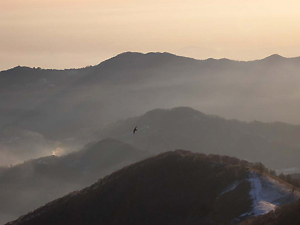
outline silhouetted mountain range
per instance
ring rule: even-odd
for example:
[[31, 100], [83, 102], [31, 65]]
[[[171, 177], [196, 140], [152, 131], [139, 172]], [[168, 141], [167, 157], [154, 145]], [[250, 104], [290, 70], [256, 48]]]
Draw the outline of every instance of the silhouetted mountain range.
[[61, 157], [50, 156], [28, 161], [24, 163], [0, 171], [0, 224], [16, 218], [21, 215], [59, 197], [92, 184], [100, 178], [115, 171], [140, 160], [146, 158], [149, 154], [141, 151], [129, 145], [113, 139], [106, 139], [95, 143], [91, 143], [81, 150]]
[[[11, 224], [214, 224], [238, 223], [250, 217], [266, 213], [278, 206], [295, 201], [300, 196], [286, 186], [265, 175], [246, 169], [244, 162], [233, 158], [214, 155], [207, 156], [199, 153], [229, 155], [252, 161], [259, 161], [274, 169], [299, 168], [300, 146], [300, 126], [279, 122], [266, 123], [257, 121], [282, 121], [299, 124], [299, 80], [300, 58], [285, 58], [276, 54], [261, 60], [242, 62], [225, 59], [197, 60], [165, 53], [150, 53], [146, 54], [126, 52], [96, 65], [80, 69], [56, 70], [46, 70], [39, 68], [17, 67], [0, 73], [0, 165], [14, 164], [33, 158], [37, 158], [8, 168], [0, 168], [0, 222], [5, 222], [70, 192], [90, 185], [98, 179], [119, 169], [122, 169], [102, 179], [90, 187], [68, 195], [30, 213]], [[273, 223], [283, 224], [290, 218], [298, 222], [298, 203], [289, 207], [244, 223], [255, 224]], [[188, 149], [198, 154], [184, 151], [167, 152], [132, 165], [128, 165], [155, 154], [174, 149]], [[38, 158], [58, 151], [68, 154], [62, 157], [50, 156]], [[138, 125], [138, 131], [134, 136], [131, 130]], [[197, 111], [223, 116], [227, 119]], [[242, 122], [235, 119], [240, 119], [255, 122]], [[87, 145], [91, 140], [98, 140]], [[75, 149], [83, 149], [72, 153]], [[185, 105], [190, 107], [177, 107]]]
[[58, 70], [46, 70], [38, 68], [18, 67], [5, 71], [0, 72], [0, 97], [1, 101], [0, 112], [1, 119], [0, 126], [1, 131], [14, 127], [38, 133], [49, 139], [74, 147], [81, 146], [88, 141], [85, 135], [87, 131], [100, 128], [119, 119], [124, 119], [144, 113], [155, 108], [169, 108], [181, 106], [189, 106], [207, 113], [216, 114], [232, 119], [271, 121], [281, 121], [299, 123], [298, 85], [299, 81], [300, 58], [286, 58], [276, 55], [260, 60], [248, 62], [242, 62], [225, 59], [215, 60], [216, 59], [198, 60], [177, 56], [167, 53], [151, 53], [145, 54], [128, 52], [119, 55], [94, 66], [80, 69]]
[[[134, 117], [126, 120], [117, 122], [106, 129], [96, 133], [96, 138], [112, 137], [128, 143], [140, 149], [156, 153], [178, 148], [183, 149], [188, 149], [192, 151], [210, 154], [223, 154], [233, 156], [253, 162], [261, 162], [271, 169], [280, 169], [294, 167], [300, 168], [299, 160], [300, 154], [300, 148], [296, 137], [300, 137], [300, 127], [278, 123], [266, 123], [256, 122], [248, 123], [235, 120], [228, 120], [216, 116], [208, 115], [188, 107], [180, 107], [168, 110], [164, 109], [158, 109], [150, 111], [143, 115], [138, 117]], [[132, 137], [130, 129], [138, 125], [138, 131], [134, 137]]]

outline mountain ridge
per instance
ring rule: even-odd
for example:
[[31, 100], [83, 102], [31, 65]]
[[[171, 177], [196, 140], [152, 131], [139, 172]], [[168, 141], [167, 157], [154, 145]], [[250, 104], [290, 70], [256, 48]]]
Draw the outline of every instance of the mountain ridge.
[[235, 60], [227, 58], [223, 58], [215, 59], [217, 58], [197, 59], [191, 57], [179, 55], [167, 52], [149, 52], [145, 53], [137, 52], [127, 51], [116, 55], [101, 62], [95, 65], [82, 67], [78, 68], [55, 69], [47, 68], [20, 66], [20, 65], [4, 70], [0, 71], [0, 73], [15, 70], [25, 69], [51, 71], [66, 71], [79, 70], [88, 69], [92, 67], [97, 67], [101, 65], [102, 63], [106, 63], [115, 60], [125, 57], [132, 56], [136, 57], [139, 56], [149, 56], [153, 55], [160, 56], [169, 56], [174, 58], [178, 57], [178, 58], [195, 60], [196, 61], [212, 61], [210, 60], [217, 61], [221, 61], [244, 62], [253, 62], [270, 60], [270, 61], [274, 60], [283, 59], [290, 59], [294, 60], [300, 58], [300, 56], [290, 57], [285, 57], [275, 53], [275, 54], [270, 55], [260, 59], [250, 60], [245, 61], [243, 60]]
[[[118, 120], [136, 116], [155, 108], [171, 108], [186, 105], [210, 114], [218, 114], [225, 118], [246, 121], [258, 120], [263, 121], [280, 121], [292, 123], [300, 123], [298, 113], [300, 109], [297, 96], [299, 78], [298, 73], [300, 65], [297, 60], [288, 60], [288, 63], [237, 62], [224, 59], [216, 60], [209, 59], [204, 61], [181, 57], [166, 53], [125, 53], [102, 63], [95, 67], [91, 67], [81, 70], [75, 70], [57, 71], [34, 69], [0, 74], [1, 99], [0, 114], [0, 129], [4, 130], [14, 127], [39, 133], [48, 139], [61, 143], [69, 149], [77, 149], [88, 142], [89, 131], [101, 128]], [[285, 113], [287, 108], [291, 114]]]
[[[31, 210], [70, 192], [81, 189], [95, 182], [100, 178], [115, 171], [149, 156], [150, 154], [143, 152], [136, 148], [120, 141], [110, 138], [91, 143], [79, 151], [70, 153], [59, 157], [55, 156], [48, 156], [30, 160], [26, 162], [7, 168], [3, 168], [0, 172], [0, 224], [13, 219]], [[4, 220], [6, 213], [10, 219]]]
[[[296, 126], [285, 124], [272, 123], [252, 122], [248, 123], [235, 120], [227, 120], [221, 117], [202, 113], [189, 107], [178, 107], [170, 109], [155, 109], [139, 116], [120, 121], [94, 134], [96, 138], [113, 137], [144, 150], [155, 153], [162, 152], [177, 148], [210, 154], [225, 154], [237, 157], [251, 161], [260, 161], [273, 169], [282, 169], [292, 167], [300, 167], [297, 161], [287, 157], [282, 153], [282, 149], [298, 155], [298, 139], [300, 135], [300, 126]], [[133, 139], [127, 135], [128, 127], [134, 127], [138, 126], [137, 138]]]
[[249, 169], [246, 162], [233, 157], [214, 155], [208, 155], [182, 150], [174, 150], [151, 157], [130, 165], [107, 176], [90, 186], [78, 192], [73, 192], [61, 198], [47, 204], [7, 224], [30, 225], [42, 224], [47, 225], [71, 224], [76, 225], [87, 224], [167, 224], [228, 224], [240, 222], [251, 216], [264, 214], [272, 210], [276, 206], [269, 201], [285, 198], [289, 200], [290, 190], [289, 186], [283, 195], [277, 193], [281, 188], [276, 182], [267, 176], [263, 176]]
[[[216, 173], [223, 171], [223, 166], [210, 163], [205, 161], [205, 156], [198, 154], [191, 154], [189, 151], [177, 150], [149, 158], [124, 168], [107, 176], [91, 186], [79, 192], [73, 192], [66, 196], [48, 204], [20, 218], [17, 221], [6, 224], [29, 224], [34, 225], [40, 223], [46, 224], [100, 224], [139, 224], [161, 224], [168, 221], [177, 224], [186, 221], [187, 210], [194, 205], [193, 210], [188, 213], [196, 219], [202, 221], [207, 221], [206, 215], [210, 210], [209, 201], [220, 191], [211, 191], [210, 194], [202, 192], [210, 186], [204, 184], [200, 186], [201, 180], [194, 179], [197, 177], [210, 178], [213, 169]], [[233, 181], [235, 172], [240, 171], [236, 168], [232, 167], [224, 174], [217, 178], [213, 176], [211, 178], [215, 184], [214, 188], [220, 190], [225, 187], [227, 182]], [[245, 207], [238, 207], [245, 210], [250, 206], [247, 202]], [[243, 177], [242, 169], [239, 174], [237, 177]], [[190, 191], [180, 191], [184, 187]], [[199, 199], [199, 203], [195, 203], [195, 198]], [[146, 193], [153, 193], [147, 197]], [[77, 212], [78, 206], [81, 213]], [[197, 207], [201, 207], [198, 210], [194, 211]], [[77, 213], [73, 215], [74, 209]], [[222, 185], [215, 185], [224, 182]], [[208, 171], [207, 176], [204, 171]], [[148, 210], [152, 207], [152, 212]], [[164, 192], [168, 190], [169, 194]]]

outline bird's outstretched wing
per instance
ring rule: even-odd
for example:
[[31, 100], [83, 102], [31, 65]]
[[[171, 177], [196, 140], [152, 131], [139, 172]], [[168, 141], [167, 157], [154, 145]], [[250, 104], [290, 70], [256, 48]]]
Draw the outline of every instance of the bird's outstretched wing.
[[133, 134], [135, 134], [137, 130], [137, 126], [136, 126], [133, 131]]

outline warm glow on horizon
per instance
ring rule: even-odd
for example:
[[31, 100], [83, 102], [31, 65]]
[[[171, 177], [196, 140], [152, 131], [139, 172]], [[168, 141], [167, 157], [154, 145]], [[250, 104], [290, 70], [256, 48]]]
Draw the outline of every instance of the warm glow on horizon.
[[59, 147], [57, 147], [53, 152], [52, 150], [52, 155], [55, 156], [60, 156], [64, 154], [65, 152], [63, 148]]
[[127, 51], [148, 52], [168, 52], [200, 59], [211, 58], [228, 58], [238, 60], [250, 60], [259, 59], [275, 53], [288, 57], [300, 56], [300, 1], [296, 0], [279, 1], [263, 0], [242, 1], [234, 0], [225, 1], [219, 0], [189, 0], [185, 1], [169, 0], [152, 1], [148, 0], [139, 1], [135, 0], [124, 1], [68, 0], [45, 0], [41, 1], [33, 0], [1, 0], [0, 5], [0, 22], [1, 36], [0, 70], [11, 68], [17, 65], [38, 66], [45, 68], [65, 68], [80, 67], [96, 64], [119, 53]]

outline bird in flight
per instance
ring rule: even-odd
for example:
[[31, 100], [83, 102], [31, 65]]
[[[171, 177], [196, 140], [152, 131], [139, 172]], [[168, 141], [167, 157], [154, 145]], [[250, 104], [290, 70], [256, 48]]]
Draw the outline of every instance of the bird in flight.
[[133, 133], [134, 135], [137, 131], [137, 127], [136, 125], [133, 131]]

